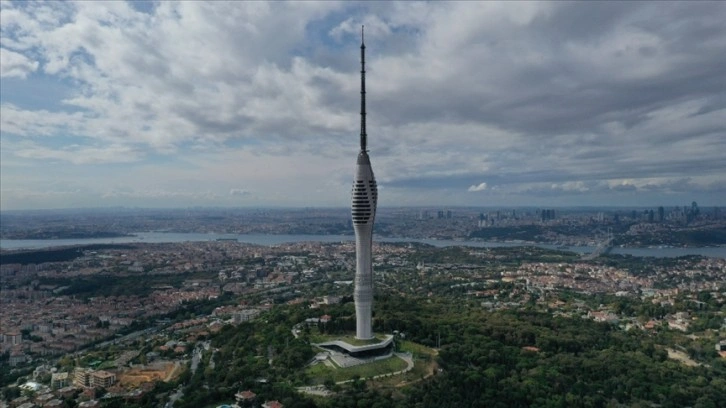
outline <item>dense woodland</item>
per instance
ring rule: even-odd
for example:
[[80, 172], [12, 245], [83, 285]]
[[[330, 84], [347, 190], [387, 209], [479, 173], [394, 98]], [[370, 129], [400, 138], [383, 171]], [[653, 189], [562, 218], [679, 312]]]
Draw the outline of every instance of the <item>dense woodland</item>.
[[[334, 397], [313, 399], [297, 394], [293, 386], [306, 384], [303, 366], [314, 354], [303, 338], [294, 340], [289, 328], [311, 313], [302, 307], [282, 306], [274, 309], [262, 319], [235, 327], [228, 326], [212, 339], [217, 352], [206, 356], [196, 373], [187, 372], [181, 381], [190, 385], [184, 398], [176, 403], [181, 407], [198, 407], [215, 402], [231, 401], [234, 393], [241, 389], [253, 389], [262, 399], [278, 399], [287, 407], [451, 407], [476, 406], [499, 407], [606, 407], [610, 406], [721, 407], [726, 399], [726, 363], [711, 347], [688, 351], [699, 356], [700, 367], [689, 367], [667, 357], [666, 347], [678, 347], [680, 339], [669, 331], [644, 332], [637, 330], [625, 332], [611, 325], [577, 318], [552, 317], [547, 313], [514, 311], [484, 312], [464, 302], [384, 296], [376, 300], [375, 329], [400, 330], [412, 340], [430, 346], [441, 345], [438, 361], [440, 369], [434, 376], [404, 388], [381, 388], [372, 383], [357, 381], [346, 387], [336, 387], [339, 392]], [[330, 309], [336, 319], [343, 322], [352, 311], [351, 304], [346, 304]], [[346, 330], [347, 323], [343, 323], [332, 330]]]
[[71, 261], [84, 255], [84, 251], [90, 251], [102, 249], [129, 249], [133, 246], [118, 244], [94, 244], [61, 248], [56, 248], [33, 250], [7, 251], [0, 252], [0, 264], [19, 264], [23, 265], [34, 264], [40, 264], [52, 262], [64, 262]]

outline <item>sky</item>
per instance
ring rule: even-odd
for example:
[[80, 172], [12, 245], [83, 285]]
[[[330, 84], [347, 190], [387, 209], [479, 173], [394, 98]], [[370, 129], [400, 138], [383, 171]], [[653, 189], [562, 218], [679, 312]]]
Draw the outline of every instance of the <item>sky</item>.
[[25, 2], [0, 1], [0, 210], [106, 207], [348, 207], [359, 141], [360, 27], [365, 24], [368, 148], [379, 187], [379, 206], [595, 206], [726, 205], [726, 19], [725, 2], [311, 2]]

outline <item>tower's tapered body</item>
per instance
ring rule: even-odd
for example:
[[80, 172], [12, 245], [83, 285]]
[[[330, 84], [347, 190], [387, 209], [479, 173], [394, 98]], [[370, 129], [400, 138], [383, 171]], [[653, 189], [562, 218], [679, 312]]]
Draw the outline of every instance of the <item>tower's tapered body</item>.
[[377, 203], [377, 187], [367, 151], [365, 96], [365, 47], [362, 41], [361, 48], [361, 126], [360, 141], [361, 149], [358, 155], [354, 183], [352, 193], [352, 218], [356, 239], [356, 266], [354, 298], [356, 313], [356, 339], [373, 339], [372, 324], [373, 283], [372, 258], [372, 235]]

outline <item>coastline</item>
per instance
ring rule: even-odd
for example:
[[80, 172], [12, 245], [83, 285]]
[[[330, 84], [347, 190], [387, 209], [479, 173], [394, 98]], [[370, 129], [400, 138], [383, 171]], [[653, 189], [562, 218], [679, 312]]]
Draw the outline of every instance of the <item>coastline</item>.
[[[178, 233], [168, 232], [136, 232], [125, 236], [118, 237], [75, 239], [15, 240], [0, 239], [0, 250], [7, 253], [22, 250], [44, 249], [99, 244], [165, 243], [227, 241], [268, 246], [299, 242], [317, 242], [330, 243], [355, 241], [354, 235], [257, 234]], [[441, 247], [463, 246], [484, 248], [533, 246], [555, 250], [568, 251], [583, 254], [595, 251], [595, 246], [571, 246], [564, 250], [561, 245], [519, 241], [484, 241], [478, 240], [398, 238], [375, 236], [373, 241], [387, 243], [421, 243]], [[612, 249], [611, 254], [660, 257], [674, 257], [692, 255], [700, 255], [726, 259], [726, 246], [680, 247], [665, 246], [653, 247], [623, 247], [617, 246]]]

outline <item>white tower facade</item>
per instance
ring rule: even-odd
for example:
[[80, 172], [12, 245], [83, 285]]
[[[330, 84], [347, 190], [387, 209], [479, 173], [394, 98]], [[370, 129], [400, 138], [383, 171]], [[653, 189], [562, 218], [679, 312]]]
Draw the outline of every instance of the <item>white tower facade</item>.
[[361, 52], [361, 126], [360, 141], [361, 149], [358, 155], [352, 194], [352, 218], [356, 239], [356, 272], [355, 277], [354, 300], [356, 312], [356, 339], [373, 339], [372, 324], [373, 285], [372, 254], [372, 235], [377, 203], [377, 187], [367, 150], [366, 118], [365, 101], [365, 45], [362, 37]]

